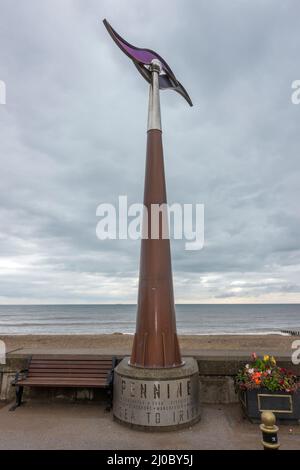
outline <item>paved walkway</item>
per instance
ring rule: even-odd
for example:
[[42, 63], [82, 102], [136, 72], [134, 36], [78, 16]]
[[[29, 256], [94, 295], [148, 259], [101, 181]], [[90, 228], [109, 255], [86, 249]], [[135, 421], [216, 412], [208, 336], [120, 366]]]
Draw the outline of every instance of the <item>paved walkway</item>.
[[[191, 428], [182, 431], [163, 433], [148, 433], [132, 430], [115, 423], [112, 418], [112, 414], [105, 412], [104, 405], [93, 403], [72, 404], [68, 403], [54, 403], [30, 401], [14, 412], [9, 412], [9, 406], [5, 405], [0, 410], [0, 449], [151, 449], [261, 449], [259, 427], [243, 419], [239, 405], [204, 405], [202, 413], [202, 420]], [[286, 425], [281, 425], [279, 435], [282, 449], [300, 449], [300, 426], [291, 427]]]

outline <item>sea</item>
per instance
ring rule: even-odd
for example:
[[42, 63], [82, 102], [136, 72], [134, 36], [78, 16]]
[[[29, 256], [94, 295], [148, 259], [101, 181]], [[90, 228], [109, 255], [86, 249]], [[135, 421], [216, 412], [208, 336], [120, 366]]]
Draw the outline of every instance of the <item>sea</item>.
[[[57, 334], [103, 334], [120, 333], [133, 334], [135, 329], [136, 305], [94, 305], [0, 305], [0, 335]], [[288, 331], [300, 331], [300, 304], [241, 304], [227, 305], [180, 304], [176, 306], [177, 330], [179, 334], [189, 335], [264, 334], [278, 333]]]

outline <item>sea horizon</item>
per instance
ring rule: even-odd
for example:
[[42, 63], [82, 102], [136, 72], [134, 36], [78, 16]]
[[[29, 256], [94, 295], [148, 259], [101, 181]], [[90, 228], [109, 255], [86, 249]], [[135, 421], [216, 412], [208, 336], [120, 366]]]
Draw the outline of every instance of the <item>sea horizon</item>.
[[[121, 334], [134, 334], [136, 318], [136, 304], [28, 304], [0, 305], [0, 335], [58, 335]], [[176, 304], [177, 332], [182, 335], [255, 335], [284, 334], [287, 330], [300, 331], [300, 304], [294, 303], [276, 304]]]

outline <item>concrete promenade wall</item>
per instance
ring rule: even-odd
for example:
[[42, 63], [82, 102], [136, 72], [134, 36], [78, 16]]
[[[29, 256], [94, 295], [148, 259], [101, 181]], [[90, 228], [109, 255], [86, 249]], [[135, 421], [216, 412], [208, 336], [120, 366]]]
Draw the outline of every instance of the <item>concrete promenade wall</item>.
[[[237, 395], [235, 394], [233, 377], [242, 366], [249, 361], [249, 354], [233, 351], [196, 351], [185, 355], [195, 357], [198, 363], [202, 403], [232, 403], [237, 402]], [[106, 392], [99, 390], [75, 389], [32, 389], [24, 388], [24, 399], [43, 399], [50, 400], [54, 399], [79, 400], [103, 400]], [[6, 360], [6, 364], [0, 364], [0, 401], [12, 401], [14, 398], [14, 388], [10, 385], [17, 371], [26, 368], [30, 355], [26, 352], [21, 352], [9, 353]], [[279, 365], [293, 371], [297, 375], [300, 377], [300, 365], [291, 365], [291, 356], [287, 354], [277, 354], [272, 352], [276, 357]], [[88, 351], [89, 356], [94, 352]], [[52, 354], [59, 354], [59, 351]], [[39, 350], [38, 354], [43, 354]], [[66, 354], [66, 350], [62, 353]], [[124, 356], [120, 355], [120, 359]]]

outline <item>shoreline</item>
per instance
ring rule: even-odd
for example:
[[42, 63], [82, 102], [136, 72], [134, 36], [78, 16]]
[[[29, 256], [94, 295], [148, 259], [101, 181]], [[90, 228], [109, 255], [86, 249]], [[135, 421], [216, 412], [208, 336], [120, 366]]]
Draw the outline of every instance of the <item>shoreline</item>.
[[[70, 349], [83, 349], [88, 350], [96, 349], [108, 354], [130, 354], [134, 335], [119, 333], [103, 334], [84, 335], [80, 334], [48, 335], [0, 335], [0, 340], [4, 341], [6, 348], [8, 352], [14, 349], [37, 349], [41, 350]], [[242, 351], [251, 353], [255, 351], [264, 351], [268, 353], [271, 351], [288, 352], [292, 351], [291, 347], [296, 338], [285, 334], [246, 334], [242, 335], [238, 334], [225, 334], [223, 335], [178, 335], [181, 350], [185, 352], [201, 350], [210, 350], [215, 351], [219, 350], [238, 351]]]
[[[106, 336], [123, 335], [133, 337], [134, 333], [123, 332], [115, 331], [116, 332], [100, 333], [86, 333], [82, 332], [76, 333], [53, 333], [49, 332], [41, 333], [0, 333], [0, 337], [18, 337], [52, 337], [71, 336], [76, 337], [83, 336]], [[285, 336], [290, 336], [290, 334], [286, 332], [282, 331], [275, 331], [272, 330], [264, 332], [228, 332], [206, 333], [177, 333], [178, 336], [183, 337], [192, 337], [199, 336], [203, 337], [236, 336]]]

